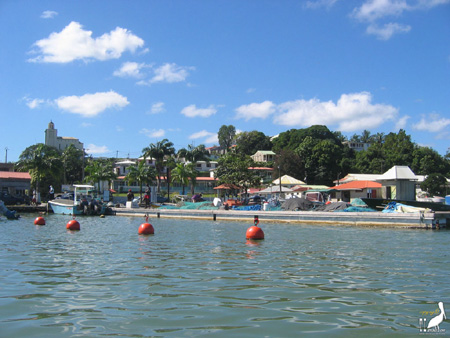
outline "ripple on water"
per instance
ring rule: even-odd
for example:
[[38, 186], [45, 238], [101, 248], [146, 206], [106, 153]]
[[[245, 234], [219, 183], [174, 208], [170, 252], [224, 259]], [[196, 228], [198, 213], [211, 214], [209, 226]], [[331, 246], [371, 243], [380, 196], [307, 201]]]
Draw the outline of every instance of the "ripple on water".
[[435, 311], [438, 300], [450, 304], [448, 280], [449, 231], [431, 232], [405, 230], [340, 227], [320, 227], [271, 223], [263, 224], [266, 240], [259, 242], [245, 241], [245, 233], [249, 224], [234, 222], [217, 222], [159, 219], [151, 220], [155, 230], [155, 236], [138, 236], [137, 231], [142, 219], [124, 217], [80, 218], [81, 232], [66, 232], [67, 216], [48, 215], [46, 227], [34, 227], [32, 218], [26, 216], [16, 222], [1, 222], [0, 255], [0, 319], [5, 336], [23, 336], [38, 335], [51, 337], [74, 336], [156, 336], [173, 337], [207, 335], [250, 337], [269, 336], [298, 336], [301, 332], [323, 336], [336, 335], [347, 336], [401, 334], [418, 334], [418, 319], [423, 311]]

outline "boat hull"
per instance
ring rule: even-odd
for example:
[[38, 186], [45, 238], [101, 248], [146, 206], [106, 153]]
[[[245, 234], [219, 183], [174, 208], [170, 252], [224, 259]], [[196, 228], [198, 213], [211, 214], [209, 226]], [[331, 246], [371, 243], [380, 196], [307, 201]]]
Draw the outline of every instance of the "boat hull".
[[48, 202], [52, 209], [55, 214], [76, 215], [96, 215], [100, 214], [105, 213], [105, 210], [103, 204], [97, 212], [89, 209], [87, 212], [84, 208], [80, 209], [78, 205], [74, 205], [72, 200], [53, 200]]
[[367, 198], [361, 198], [369, 207], [376, 210], [380, 210], [384, 208], [388, 203], [393, 202], [401, 203], [407, 205], [424, 208], [430, 209], [434, 211], [450, 211], [450, 205], [431, 202], [421, 201], [403, 200], [389, 199]]

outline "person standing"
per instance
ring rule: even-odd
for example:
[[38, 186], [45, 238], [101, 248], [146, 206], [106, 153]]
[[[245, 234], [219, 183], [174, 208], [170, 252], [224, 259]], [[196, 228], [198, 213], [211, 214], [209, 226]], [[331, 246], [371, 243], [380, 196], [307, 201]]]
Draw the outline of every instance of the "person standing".
[[127, 200], [129, 201], [133, 201], [134, 197], [134, 195], [131, 189], [129, 189], [129, 191], [127, 195]]
[[50, 185], [49, 188], [49, 196], [48, 200], [53, 200], [54, 198], [54, 189], [52, 185]]

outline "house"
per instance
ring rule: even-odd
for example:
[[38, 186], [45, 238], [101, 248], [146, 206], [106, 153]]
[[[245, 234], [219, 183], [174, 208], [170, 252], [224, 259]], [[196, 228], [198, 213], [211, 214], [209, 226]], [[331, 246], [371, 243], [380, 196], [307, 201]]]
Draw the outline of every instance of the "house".
[[366, 150], [370, 147], [371, 143], [363, 142], [345, 141], [341, 143], [347, 146], [351, 149], [358, 152], [361, 151]]
[[336, 198], [345, 202], [350, 202], [356, 198], [376, 198], [380, 197], [382, 188], [382, 184], [378, 182], [359, 180], [361, 181], [353, 181], [346, 183], [341, 184], [331, 188], [332, 189], [336, 190]]
[[272, 151], [266, 151], [260, 150], [255, 153], [256, 154], [251, 155], [251, 158], [256, 162], [270, 162], [274, 161], [276, 154]]
[[382, 198], [391, 199], [412, 200], [416, 200], [416, 186], [418, 179], [408, 166], [394, 166], [376, 180], [382, 184]]
[[28, 195], [31, 187], [31, 175], [27, 172], [0, 171], [0, 191], [9, 193], [13, 195], [23, 196]]

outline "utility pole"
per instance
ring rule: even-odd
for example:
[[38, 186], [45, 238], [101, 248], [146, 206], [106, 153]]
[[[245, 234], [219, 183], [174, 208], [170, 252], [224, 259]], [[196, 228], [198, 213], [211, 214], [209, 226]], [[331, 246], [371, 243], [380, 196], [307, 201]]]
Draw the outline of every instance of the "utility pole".
[[7, 153], [9, 149], [7, 148], [9, 147], [5, 147], [5, 163], [7, 163]]

